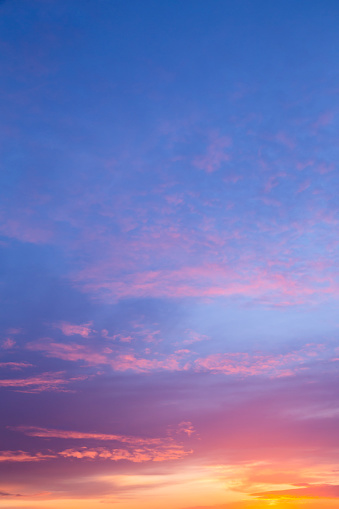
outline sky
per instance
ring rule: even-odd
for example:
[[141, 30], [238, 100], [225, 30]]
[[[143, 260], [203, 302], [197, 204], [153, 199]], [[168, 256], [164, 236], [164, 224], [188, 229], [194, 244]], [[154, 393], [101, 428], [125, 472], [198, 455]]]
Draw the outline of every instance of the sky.
[[0, 508], [5, 509], [206, 509], [331, 509], [339, 507], [339, 266], [339, 141], [339, 3], [331, 0], [70, 0], [5, 0], [0, 3], [0, 274]]

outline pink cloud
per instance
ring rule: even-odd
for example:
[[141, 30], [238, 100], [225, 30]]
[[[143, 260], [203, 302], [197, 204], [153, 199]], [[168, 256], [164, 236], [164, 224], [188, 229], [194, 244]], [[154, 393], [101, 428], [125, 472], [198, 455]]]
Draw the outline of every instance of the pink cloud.
[[107, 272], [92, 274], [85, 271], [77, 276], [76, 280], [85, 291], [93, 292], [98, 295], [102, 292], [106, 300], [109, 295], [113, 301], [128, 297], [170, 297], [175, 298], [198, 297], [215, 297], [244, 296], [245, 298], [260, 299], [263, 303], [266, 296], [266, 302], [271, 304], [287, 302], [289, 304], [304, 302], [313, 295], [319, 296], [337, 291], [336, 287], [329, 285], [317, 285], [316, 276], [312, 271], [308, 276], [301, 279], [292, 271], [286, 272], [247, 267], [237, 267], [213, 263], [196, 266], [185, 266], [175, 270], [160, 270], [136, 272], [128, 274], [122, 280]]
[[137, 357], [133, 354], [121, 354], [111, 361], [111, 366], [117, 371], [124, 371], [131, 370], [139, 372], [145, 372], [161, 370], [175, 371], [180, 369], [178, 359], [176, 355], [169, 355], [161, 359], [148, 359]]
[[53, 229], [51, 225], [47, 226], [41, 225], [39, 220], [33, 221], [30, 220], [33, 215], [33, 211], [29, 209], [22, 209], [17, 218], [11, 217], [7, 218], [0, 227], [0, 230], [2, 234], [8, 237], [17, 239], [23, 242], [27, 242], [35, 244], [41, 244], [50, 243], [53, 239]]
[[316, 129], [321, 128], [319, 127], [324, 127], [332, 123], [333, 121], [334, 116], [333, 112], [329, 111], [322, 113], [318, 118], [312, 125], [313, 128]]
[[196, 433], [196, 431], [193, 425], [190, 421], [184, 421], [178, 424], [178, 433], [185, 433], [189, 437], [194, 434]]
[[4, 340], [1, 345], [1, 348], [5, 349], [9, 349], [13, 348], [16, 343], [16, 341], [10, 338], [8, 338]]
[[71, 343], [67, 344], [55, 342], [46, 337], [45, 339], [34, 342], [27, 345], [30, 350], [43, 351], [47, 357], [54, 357], [65, 360], [74, 361], [85, 360], [89, 365], [108, 364], [108, 357], [104, 352], [98, 353], [92, 350], [87, 346], [75, 343]]
[[283, 131], [281, 131], [275, 136], [276, 140], [284, 145], [290, 149], [294, 149], [296, 145], [296, 143], [294, 139]]
[[[111, 349], [104, 348], [98, 352], [85, 345], [55, 343], [48, 339], [29, 344], [28, 348], [44, 352], [46, 356], [59, 358], [64, 360], [73, 361], [84, 360], [89, 366], [106, 365], [117, 371], [133, 371], [139, 373], [146, 373], [154, 371], [206, 371], [212, 374], [221, 373], [225, 375], [255, 376], [260, 375], [272, 377], [293, 376], [299, 369], [305, 369], [306, 362], [321, 360], [333, 360], [338, 355], [321, 345], [305, 345], [302, 349], [283, 354], [247, 353], [243, 352], [221, 353], [212, 354], [205, 357], [196, 358], [197, 354], [186, 349], [178, 350], [171, 354], [159, 354], [151, 359], [137, 355], [130, 349], [125, 353], [115, 352]], [[193, 337], [193, 342], [201, 340], [201, 336]]]
[[22, 331], [22, 329], [20, 328], [9, 328], [8, 330], [7, 328], [7, 333], [10, 334], [17, 335], [15, 334], [20, 334]]
[[66, 322], [62, 322], [58, 324], [53, 325], [55, 326], [54, 327], [58, 328], [62, 331], [64, 335], [68, 336], [75, 335], [80, 335], [83, 337], [87, 337], [91, 334], [92, 330], [90, 326], [92, 325], [92, 321], [85, 324], [79, 325], [71, 324]]
[[260, 198], [260, 202], [261, 200], [265, 205], [277, 207], [281, 207], [282, 205], [283, 204], [279, 201], [273, 198], [269, 198], [265, 196], [264, 196]]
[[313, 166], [315, 162], [315, 161], [311, 159], [312, 160], [301, 161], [303, 162], [298, 162], [296, 166], [297, 166], [297, 169], [301, 171], [310, 166]]
[[195, 360], [194, 365], [196, 370], [208, 371], [214, 373], [222, 373], [228, 375], [239, 375], [243, 376], [266, 375], [272, 377], [276, 377], [291, 376], [299, 370], [303, 368], [305, 363], [311, 359], [317, 358], [321, 359], [329, 353], [324, 351], [323, 345], [307, 345], [303, 349], [285, 354], [271, 355], [259, 354], [239, 353], [213, 354], [206, 357]]
[[205, 155], [196, 157], [193, 162], [194, 166], [200, 169], [204, 170], [208, 173], [211, 173], [219, 169], [223, 162], [229, 161], [230, 157], [229, 153], [226, 153], [226, 149], [230, 147], [231, 143], [231, 139], [226, 136], [219, 136], [215, 133], [210, 137], [210, 141]]
[[83, 360], [89, 365], [108, 365], [117, 371], [123, 371], [132, 370], [138, 372], [147, 372], [155, 370], [179, 370], [179, 365], [178, 358], [175, 354], [160, 357], [159, 359], [149, 359], [141, 357], [137, 357], [133, 352], [122, 354], [112, 354], [112, 350], [103, 349], [99, 352], [97, 352], [87, 346], [74, 343], [70, 344], [57, 343], [47, 338], [46, 339], [31, 343], [27, 347], [32, 350], [43, 351], [46, 356], [59, 358], [64, 360], [73, 361]]
[[238, 174], [228, 174], [223, 180], [226, 184], [231, 183], [235, 184], [239, 181], [243, 180], [243, 176]]
[[166, 201], [170, 204], [177, 205], [175, 206], [182, 204], [184, 201], [183, 196], [174, 194], [170, 195], [168, 195], [165, 197]]
[[38, 375], [26, 378], [16, 379], [4, 379], [0, 380], [0, 387], [16, 388], [17, 391], [24, 392], [29, 392], [33, 393], [46, 391], [50, 391], [67, 392], [64, 386], [72, 381], [83, 379], [85, 377], [77, 377], [68, 379], [64, 377], [64, 372], [57, 372], [53, 373], [45, 373]]
[[297, 193], [300, 193], [304, 191], [310, 187], [311, 183], [312, 182], [308, 179], [306, 180], [302, 183], [300, 185], [297, 191]]
[[31, 367], [34, 365], [26, 362], [0, 362], [0, 367], [3, 368], [18, 369], [29, 367]]
[[188, 336], [188, 339], [186, 339], [181, 343], [187, 345], [192, 344], [198, 342], [209, 340], [212, 339], [208, 336], [189, 329], [188, 329], [185, 331]]
[[[21, 426], [13, 429], [24, 433], [29, 436], [45, 438], [53, 438], [87, 440], [117, 441], [128, 445], [123, 448], [91, 447], [85, 446], [63, 450], [57, 454], [66, 458], [91, 459], [108, 459], [113, 461], [126, 460], [136, 463], [151, 461], [157, 462], [180, 459], [193, 452], [190, 450], [186, 450], [182, 444], [175, 441], [172, 437], [160, 438], [148, 438], [134, 437], [115, 434], [92, 433], [88, 433]], [[179, 429], [188, 434], [189, 436], [195, 432], [191, 422], [179, 424]], [[31, 461], [28, 457], [27, 461]]]
[[332, 163], [330, 164], [322, 162], [316, 169], [316, 171], [322, 175], [324, 175], [333, 171], [334, 171], [335, 167], [336, 166]]

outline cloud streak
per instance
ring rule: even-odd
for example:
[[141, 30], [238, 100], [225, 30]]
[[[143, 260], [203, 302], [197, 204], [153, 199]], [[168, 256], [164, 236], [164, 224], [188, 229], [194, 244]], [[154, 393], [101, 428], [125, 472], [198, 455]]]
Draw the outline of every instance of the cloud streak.
[[25, 378], [13, 379], [4, 379], [0, 380], [0, 387], [5, 388], [12, 388], [17, 391], [31, 393], [38, 393], [46, 391], [65, 392], [71, 390], [64, 386], [76, 381], [82, 380], [87, 377], [81, 376], [70, 378], [65, 377], [65, 372], [61, 371], [62, 372], [48, 372], [38, 375]]

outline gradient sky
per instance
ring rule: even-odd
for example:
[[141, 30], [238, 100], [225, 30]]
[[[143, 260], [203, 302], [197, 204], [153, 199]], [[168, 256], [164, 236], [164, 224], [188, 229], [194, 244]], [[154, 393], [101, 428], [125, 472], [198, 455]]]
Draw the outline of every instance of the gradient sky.
[[1, 314], [0, 323], [0, 508], [7, 509], [225, 509], [339, 509], [339, 312], [339, 167], [339, 2], [328, 0], [7, 0], [0, 3], [1, 162], [0, 181]]

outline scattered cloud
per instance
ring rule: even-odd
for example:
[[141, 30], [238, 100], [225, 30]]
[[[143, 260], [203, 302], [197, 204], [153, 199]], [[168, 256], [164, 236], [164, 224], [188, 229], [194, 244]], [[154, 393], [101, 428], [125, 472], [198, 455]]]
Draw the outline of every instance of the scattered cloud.
[[[184, 371], [199, 372], [204, 371], [213, 374], [218, 374], [244, 376], [255, 376], [260, 375], [272, 377], [279, 377], [290, 376], [307, 367], [312, 363], [323, 360], [334, 361], [337, 357], [336, 351], [322, 345], [308, 344], [299, 350], [291, 351], [286, 354], [237, 352], [219, 353], [210, 354], [204, 357], [198, 357], [198, 353], [185, 349], [178, 350], [170, 354], [158, 354], [152, 357], [143, 357], [130, 348], [126, 353], [118, 352], [105, 348], [96, 349], [92, 346], [73, 343], [57, 343], [48, 338], [28, 344], [29, 349], [43, 352], [48, 357], [54, 357], [69, 361], [83, 361], [90, 366], [107, 365], [115, 371], [133, 371], [139, 373], [146, 373], [156, 371]], [[186, 340], [190, 343], [209, 339], [209, 337], [195, 333], [190, 333], [191, 339]], [[151, 356], [150, 350], [147, 355]]]
[[184, 421], [180, 423], [179, 422], [177, 433], [182, 433], [187, 434], [188, 438], [189, 437], [196, 433], [196, 431], [193, 425], [190, 421]]

